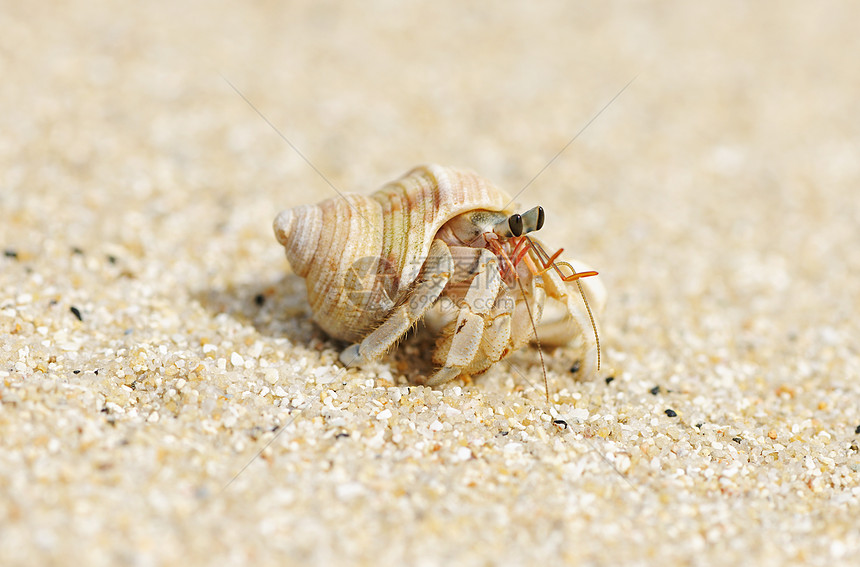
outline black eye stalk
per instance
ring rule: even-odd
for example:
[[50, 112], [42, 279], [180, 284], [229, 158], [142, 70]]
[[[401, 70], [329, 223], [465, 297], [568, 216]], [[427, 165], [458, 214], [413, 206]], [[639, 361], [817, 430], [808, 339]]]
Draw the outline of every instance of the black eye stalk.
[[508, 221], [509, 229], [513, 236], [517, 237], [522, 235], [523, 229], [523, 220], [521, 214], [514, 214], [509, 217]]
[[523, 221], [526, 229], [524, 233], [525, 235], [529, 232], [540, 230], [544, 225], [545, 217], [544, 208], [537, 206], [522, 215]]
[[513, 237], [518, 237], [531, 232], [541, 229], [544, 223], [545, 215], [543, 208], [538, 206], [521, 215], [519, 214], [514, 214], [495, 225], [493, 231], [500, 236], [508, 238]]

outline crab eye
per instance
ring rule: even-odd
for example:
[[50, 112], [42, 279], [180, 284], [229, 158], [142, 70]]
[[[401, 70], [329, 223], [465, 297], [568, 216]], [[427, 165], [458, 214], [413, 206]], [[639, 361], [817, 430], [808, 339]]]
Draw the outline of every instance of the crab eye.
[[523, 220], [521, 214], [514, 214], [509, 217], [508, 222], [510, 230], [513, 236], [518, 237], [522, 235], [523, 229]]
[[545, 215], [543, 208], [539, 206], [537, 206], [522, 214], [523, 226], [523, 235], [541, 229], [544, 223]]

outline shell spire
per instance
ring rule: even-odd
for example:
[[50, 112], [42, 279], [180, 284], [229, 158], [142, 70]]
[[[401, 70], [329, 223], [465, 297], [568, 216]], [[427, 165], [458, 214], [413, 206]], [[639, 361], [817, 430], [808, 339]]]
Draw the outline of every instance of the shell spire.
[[319, 240], [319, 235], [322, 225], [322, 212], [319, 206], [313, 205], [304, 205], [295, 208], [282, 211], [275, 219], [273, 227], [277, 239], [285, 248], [287, 258], [294, 272], [301, 277], [306, 277], [309, 272], [317, 248], [314, 244]]
[[273, 228], [277, 239], [285, 248], [287, 258], [294, 272], [306, 281], [309, 302], [318, 324], [332, 336], [346, 340], [352, 340], [368, 332], [367, 328], [379, 323], [366, 317], [363, 312], [369, 307], [382, 245], [382, 211], [378, 203], [366, 196], [348, 193], [322, 201], [316, 205], [304, 205], [283, 211], [276, 217]]

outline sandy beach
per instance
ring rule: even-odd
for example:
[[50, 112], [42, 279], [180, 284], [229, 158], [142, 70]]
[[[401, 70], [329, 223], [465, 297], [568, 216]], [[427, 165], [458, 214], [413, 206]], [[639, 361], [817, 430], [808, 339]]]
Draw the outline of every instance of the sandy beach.
[[[485, 3], [180, 2], [73, 2], [7, 3], [0, 12], [0, 353], [0, 564], [19, 565], [853, 565], [860, 554], [860, 291], [860, 35], [860, 7], [840, 2]], [[368, 193], [424, 162], [470, 168], [516, 197], [523, 210], [540, 204], [548, 213], [541, 240], [598, 269], [609, 296], [599, 324], [603, 363], [596, 377], [575, 372], [576, 346], [543, 350], [551, 408], [536, 347], [523, 348], [481, 375], [432, 389], [410, 383], [423, 348], [410, 340], [380, 362], [345, 370], [337, 359], [342, 347], [313, 324], [302, 279], [293, 274], [271, 229], [278, 211], [350, 192]]]

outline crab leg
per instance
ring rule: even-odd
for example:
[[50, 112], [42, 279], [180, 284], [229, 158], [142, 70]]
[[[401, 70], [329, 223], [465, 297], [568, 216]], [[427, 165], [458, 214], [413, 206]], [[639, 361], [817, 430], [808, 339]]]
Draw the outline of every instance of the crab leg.
[[449, 381], [459, 375], [475, 358], [484, 335], [486, 314], [493, 308], [502, 285], [502, 280], [498, 265], [498, 258], [487, 249], [480, 249], [478, 263], [469, 287], [461, 303], [457, 319], [442, 332], [451, 334], [437, 348], [434, 358], [444, 366], [426, 380], [425, 384], [433, 386]]
[[405, 301], [397, 307], [385, 321], [359, 343], [347, 347], [340, 355], [340, 360], [344, 365], [359, 364], [379, 358], [390, 348], [423, 316], [426, 311], [438, 298], [450, 280], [454, 265], [450, 250], [442, 240], [434, 240], [432, 244], [421, 274], [413, 291]]

